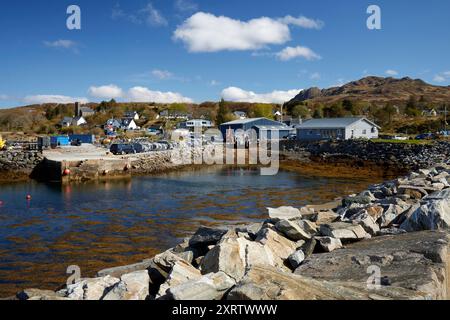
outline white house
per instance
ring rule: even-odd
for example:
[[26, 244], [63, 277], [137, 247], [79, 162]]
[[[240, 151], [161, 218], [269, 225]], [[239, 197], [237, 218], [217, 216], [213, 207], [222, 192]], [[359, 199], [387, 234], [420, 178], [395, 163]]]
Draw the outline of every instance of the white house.
[[62, 127], [81, 126], [87, 124], [87, 121], [81, 116], [77, 116], [79, 117], [64, 117], [62, 121], [60, 123], [61, 127]]
[[126, 130], [135, 130], [139, 129], [139, 128], [135, 122], [134, 119], [130, 118], [123, 118], [121, 121], [121, 129]]
[[237, 111], [233, 112], [234, 117], [235, 117], [240, 120], [248, 119], [247, 118], [247, 114], [245, 112], [241, 111]]
[[382, 128], [373, 122], [365, 118], [351, 118], [336, 118], [314, 119], [308, 120], [297, 126], [297, 140], [327, 140], [336, 139], [340, 140], [363, 139], [375, 139], [379, 137], [379, 130]]
[[190, 120], [180, 123], [178, 127], [181, 128], [183, 128], [192, 129], [196, 127], [205, 128], [210, 128], [214, 126], [210, 120], [198, 119], [193, 119], [191, 120]]
[[136, 111], [127, 111], [129, 112], [125, 112], [124, 116], [126, 117], [124, 118], [131, 118], [135, 120], [136, 121], [138, 121], [140, 118], [140, 116], [138, 112]]

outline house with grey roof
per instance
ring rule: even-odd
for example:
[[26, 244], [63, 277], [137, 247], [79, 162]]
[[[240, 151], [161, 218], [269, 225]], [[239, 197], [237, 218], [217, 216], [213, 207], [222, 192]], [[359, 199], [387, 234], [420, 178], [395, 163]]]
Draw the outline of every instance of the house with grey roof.
[[351, 117], [349, 118], [335, 118], [313, 119], [306, 121], [301, 124], [296, 126], [297, 130], [297, 140], [309, 141], [320, 140], [334, 140], [369, 139], [373, 139], [378, 138], [381, 127], [366, 118], [356, 117]]
[[285, 138], [290, 134], [291, 128], [280, 122], [264, 118], [250, 118], [248, 119], [236, 120], [221, 124], [219, 128], [222, 133], [224, 140], [229, 141], [243, 140], [250, 139], [251, 130], [256, 133], [256, 138], [259, 140], [276, 140]]

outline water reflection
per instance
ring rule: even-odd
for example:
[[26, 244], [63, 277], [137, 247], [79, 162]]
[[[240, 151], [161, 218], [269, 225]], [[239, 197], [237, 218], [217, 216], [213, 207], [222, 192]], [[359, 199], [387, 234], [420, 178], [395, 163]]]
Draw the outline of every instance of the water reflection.
[[[0, 245], [0, 297], [10, 295], [24, 287], [39, 287], [53, 289], [65, 281], [65, 268], [73, 264], [80, 265], [83, 276], [93, 276], [95, 272], [103, 268], [140, 261], [174, 245], [193, 232], [201, 225], [212, 225], [235, 224], [251, 221], [259, 221], [266, 217], [266, 207], [286, 205], [299, 206], [312, 203], [320, 203], [331, 200], [338, 196], [362, 190], [380, 178], [343, 179], [335, 178], [320, 178], [282, 171], [276, 176], [260, 176], [258, 168], [220, 168], [212, 167], [202, 171], [177, 172], [158, 176], [69, 185], [26, 183], [0, 186], [0, 195]], [[27, 194], [32, 195], [32, 200], [28, 202], [24, 199]]]

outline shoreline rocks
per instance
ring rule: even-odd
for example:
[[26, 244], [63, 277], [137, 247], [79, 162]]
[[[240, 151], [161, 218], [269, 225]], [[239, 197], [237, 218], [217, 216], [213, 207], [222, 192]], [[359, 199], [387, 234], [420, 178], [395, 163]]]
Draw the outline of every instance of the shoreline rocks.
[[202, 227], [190, 238], [177, 246], [141, 263], [103, 270], [98, 273], [98, 278], [82, 279], [77, 283], [57, 292], [29, 289], [17, 294], [18, 299], [126, 300], [131, 299], [187, 300], [294, 299], [447, 299], [450, 262], [449, 227], [450, 207], [450, 165], [440, 164], [429, 169], [416, 171], [407, 176], [371, 186], [367, 190], [327, 205], [298, 208], [285, 207], [269, 209], [267, 219], [261, 223], [224, 229]]

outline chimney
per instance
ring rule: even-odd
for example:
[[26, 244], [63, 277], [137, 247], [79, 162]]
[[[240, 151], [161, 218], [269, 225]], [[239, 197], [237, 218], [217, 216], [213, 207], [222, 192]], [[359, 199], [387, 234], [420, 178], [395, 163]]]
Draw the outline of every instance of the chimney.
[[75, 102], [75, 117], [76, 117], [80, 116], [79, 112], [80, 114], [79, 106], [79, 102]]

